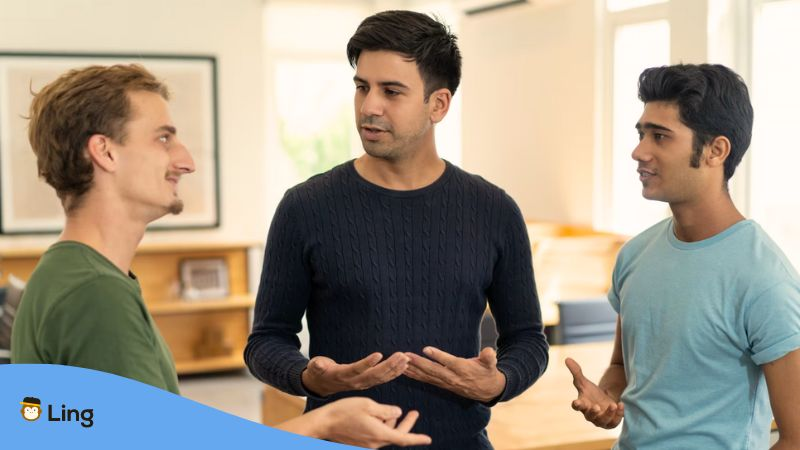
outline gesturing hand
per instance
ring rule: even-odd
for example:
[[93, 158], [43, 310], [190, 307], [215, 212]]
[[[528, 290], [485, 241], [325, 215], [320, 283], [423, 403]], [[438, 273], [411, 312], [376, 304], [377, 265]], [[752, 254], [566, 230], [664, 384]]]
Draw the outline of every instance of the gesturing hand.
[[413, 353], [405, 353], [410, 359], [408, 367], [405, 371], [405, 375], [413, 379], [446, 389], [464, 397], [484, 402], [489, 402], [499, 396], [505, 388], [506, 380], [505, 375], [496, 368], [497, 360], [495, 351], [491, 347], [484, 348], [478, 356], [470, 359], [460, 358], [433, 347], [426, 347], [423, 351], [431, 360]]
[[348, 364], [339, 364], [329, 358], [322, 356], [318, 356], [311, 359], [302, 374], [302, 384], [313, 393], [324, 397], [336, 393], [346, 391], [364, 390], [374, 386], [388, 382], [402, 374], [406, 370], [409, 360], [405, 354], [398, 352], [381, 362], [382, 354], [374, 353], [358, 361]]
[[395, 406], [384, 405], [362, 397], [355, 397], [336, 401], [308, 414], [319, 414], [323, 430], [319, 434], [325, 439], [361, 447], [376, 448], [387, 445], [409, 446], [414, 445], [427, 445], [431, 443], [431, 439], [426, 435], [409, 433], [419, 416], [417, 411], [409, 411], [403, 420], [396, 424], [402, 413], [401, 409]]
[[587, 379], [583, 374], [580, 365], [571, 358], [567, 358], [565, 362], [573, 377], [573, 383], [578, 393], [578, 398], [572, 402], [572, 408], [582, 413], [586, 420], [599, 427], [610, 429], [615, 428], [622, 420], [624, 413], [624, 405], [620, 402], [616, 401], [595, 384]]

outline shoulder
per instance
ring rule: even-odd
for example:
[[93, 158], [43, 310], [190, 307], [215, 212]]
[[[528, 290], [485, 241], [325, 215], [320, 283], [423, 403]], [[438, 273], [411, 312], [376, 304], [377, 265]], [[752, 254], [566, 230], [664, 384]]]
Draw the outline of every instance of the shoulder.
[[71, 287], [57, 302], [53, 303], [47, 314], [51, 319], [57, 317], [67, 317], [75, 322], [93, 321], [99, 319], [106, 322], [115, 323], [128, 322], [133, 320], [138, 322], [146, 316], [141, 296], [130, 284], [115, 276], [100, 274], [78, 285]]
[[480, 208], [477, 212], [484, 211], [489, 214], [498, 215], [507, 219], [511, 218], [514, 220], [522, 216], [520, 209], [515, 201], [505, 190], [484, 178], [480, 175], [471, 173], [448, 162], [449, 169], [451, 172], [451, 189], [463, 190], [469, 196], [474, 196], [476, 205]]
[[765, 287], [775, 284], [785, 283], [789, 285], [800, 286], [800, 277], [792, 264], [780, 248], [763, 229], [759, 224], [751, 220], [739, 231], [739, 238], [736, 246], [742, 248], [744, 254], [751, 256], [738, 258], [746, 267], [745, 272], [755, 275], [756, 280], [760, 280]]
[[472, 187], [491, 194], [508, 196], [505, 191], [501, 188], [485, 179], [480, 175], [469, 172], [447, 161], [448, 168], [452, 173], [452, 177], [456, 183], [460, 185]]
[[667, 233], [671, 232], [672, 218], [666, 218], [650, 227], [628, 240], [621, 248], [619, 254], [621, 256], [632, 256], [642, 252], [646, 248], [663, 239], [667, 239]]
[[350, 180], [352, 180], [353, 164], [353, 160], [349, 160], [332, 168], [325, 172], [314, 175], [305, 181], [296, 185], [286, 192], [286, 198], [298, 198], [315, 197], [322, 193], [326, 192], [330, 186], [335, 185], [340, 186]]
[[52, 246], [41, 258], [25, 287], [25, 302], [36, 303], [38, 311], [43, 312], [51, 308], [71, 304], [64, 299], [83, 299], [92, 297], [86, 293], [99, 290], [105, 290], [115, 295], [123, 292], [134, 296], [137, 292], [134, 281], [130, 280], [104, 257], [85, 245], [74, 242], [64, 242]]

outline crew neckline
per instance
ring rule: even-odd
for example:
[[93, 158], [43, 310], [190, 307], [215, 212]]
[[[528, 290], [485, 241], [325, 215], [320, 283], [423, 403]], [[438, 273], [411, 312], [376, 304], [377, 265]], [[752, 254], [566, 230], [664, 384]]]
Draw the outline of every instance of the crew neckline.
[[667, 226], [667, 238], [670, 244], [677, 249], [686, 250], [691, 250], [703, 248], [713, 245], [725, 239], [739, 230], [754, 223], [751, 219], [744, 219], [735, 223], [719, 233], [703, 240], [692, 242], [681, 241], [675, 234], [674, 227], [674, 218], [669, 218]]
[[75, 246], [89, 250], [93, 254], [103, 259], [121, 275], [134, 282], [138, 282], [138, 279], [134, 273], [130, 271], [126, 274], [119, 269], [113, 262], [104, 255], [92, 247], [82, 242], [74, 240], [63, 240], [55, 243], [50, 246], [47, 251], [49, 251], [60, 247]]
[[373, 183], [361, 176], [355, 168], [355, 158], [346, 163], [347, 172], [361, 185], [380, 194], [395, 197], [414, 197], [426, 194], [437, 189], [448, 181], [455, 169], [455, 168], [449, 161], [442, 159], [445, 164], [445, 170], [438, 178], [428, 185], [417, 189], [409, 190], [395, 190], [386, 188]]

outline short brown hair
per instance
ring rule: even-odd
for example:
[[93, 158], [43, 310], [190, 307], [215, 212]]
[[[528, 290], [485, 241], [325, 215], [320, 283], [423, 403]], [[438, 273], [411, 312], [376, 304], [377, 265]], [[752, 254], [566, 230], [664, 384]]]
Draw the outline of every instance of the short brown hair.
[[70, 70], [35, 94], [29, 110], [29, 140], [37, 159], [38, 175], [54, 188], [67, 214], [77, 208], [83, 195], [91, 188], [93, 176], [93, 166], [85, 151], [89, 138], [95, 134], [103, 134], [122, 144], [126, 137], [126, 126], [131, 114], [131, 106], [127, 93], [133, 91], [147, 91], [160, 94], [164, 99], [169, 99], [169, 93], [165, 85], [141, 65], [92, 66]]

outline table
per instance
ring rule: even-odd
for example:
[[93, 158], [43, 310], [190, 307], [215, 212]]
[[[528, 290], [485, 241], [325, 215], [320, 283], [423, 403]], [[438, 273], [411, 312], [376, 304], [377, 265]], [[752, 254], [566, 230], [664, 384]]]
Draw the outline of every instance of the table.
[[565, 357], [571, 357], [581, 364], [584, 374], [596, 383], [608, 366], [612, 350], [612, 342], [597, 343], [551, 346], [549, 366], [543, 376], [529, 389], [509, 402], [500, 403], [492, 408], [492, 418], [487, 428], [490, 440], [497, 450], [592, 450], [609, 449], [619, 435], [621, 425], [613, 430], [599, 428], [586, 421], [581, 414], [571, 409], [571, 402], [578, 396], [572, 384], [572, 377], [564, 363]]
[[[568, 355], [580, 363], [587, 377], [597, 381], [608, 365], [612, 349], [612, 342], [603, 343], [577, 344], [551, 347], [549, 366], [542, 378], [524, 393], [508, 402], [501, 403], [492, 408], [492, 416], [488, 429], [490, 439], [497, 450], [591, 450], [608, 449], [615, 441], [621, 427], [614, 430], [601, 429], [585, 421], [581, 414], [571, 409], [571, 403], [576, 397], [571, 376], [563, 361]], [[262, 422], [272, 426], [302, 413], [305, 401], [300, 397], [291, 396], [265, 385]]]

